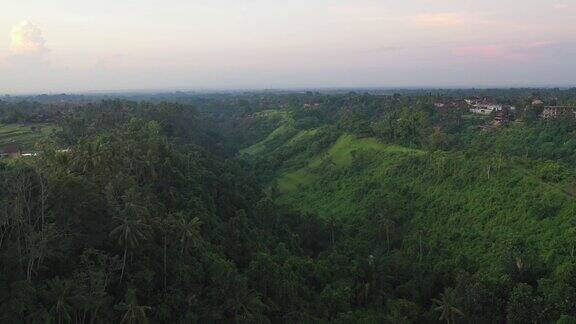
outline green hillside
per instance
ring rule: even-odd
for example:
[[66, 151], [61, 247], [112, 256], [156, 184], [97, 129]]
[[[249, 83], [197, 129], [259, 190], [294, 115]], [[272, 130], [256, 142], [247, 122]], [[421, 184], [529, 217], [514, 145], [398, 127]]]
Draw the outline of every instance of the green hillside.
[[400, 146], [383, 144], [372, 138], [362, 138], [360, 139], [353, 135], [342, 135], [335, 144], [326, 151], [310, 160], [306, 167], [299, 169], [286, 171], [278, 177], [278, 184], [279, 188], [283, 194], [290, 194], [319, 179], [321, 175], [322, 169], [325, 165], [331, 165], [338, 170], [344, 170], [351, 167], [355, 157], [358, 154], [389, 154], [393, 155], [398, 154], [423, 154], [418, 150], [408, 149]]
[[[315, 259], [318, 276], [325, 279], [321, 298], [330, 303], [336, 298], [364, 298], [357, 295], [369, 294], [375, 303], [379, 302], [378, 295], [386, 295], [387, 322], [437, 322], [432, 306], [438, 298], [446, 298], [465, 313], [458, 322], [497, 322], [526, 323], [525, 318], [545, 323], [576, 311], [576, 287], [571, 281], [576, 271], [575, 171], [574, 138], [576, 124], [570, 120], [539, 121], [531, 107], [523, 111], [524, 120], [507, 123], [504, 127], [490, 126], [493, 116], [465, 118], [471, 114], [465, 110], [434, 110], [423, 100], [400, 102], [392, 97], [367, 98], [350, 96], [337, 111], [328, 105], [294, 107], [289, 109], [290, 119], [272, 130], [257, 143], [242, 151], [242, 156], [267, 188], [268, 196], [284, 210], [291, 210], [309, 220], [301, 235], [322, 252]], [[318, 227], [329, 231], [321, 248]], [[360, 314], [340, 312], [340, 317], [358, 320]], [[379, 316], [368, 312], [361, 315], [373, 319]], [[527, 308], [536, 310], [525, 314]]]
[[[427, 253], [433, 258], [442, 256], [448, 263], [467, 260], [488, 271], [496, 270], [502, 265], [497, 262], [514, 242], [522, 242], [534, 248], [546, 262], [558, 262], [569, 253], [572, 228], [571, 222], [576, 206], [569, 192], [569, 185], [564, 181], [546, 181], [537, 175], [547, 165], [541, 162], [499, 158], [491, 156], [466, 156], [461, 152], [430, 152], [382, 143], [374, 138], [359, 138], [355, 135], [345, 134], [326, 150], [308, 159], [305, 166], [298, 168], [282, 168], [272, 183], [278, 187], [278, 202], [302, 212], [315, 214], [324, 219], [331, 217], [352, 221], [358, 218], [368, 219], [379, 213], [392, 214], [403, 227], [403, 240], [399, 244], [408, 249], [417, 249], [418, 233], [421, 228], [427, 228]], [[310, 132], [300, 132], [284, 144], [289, 146]], [[283, 147], [273, 147], [269, 153], [263, 149], [257, 152], [263, 155], [281, 151]], [[260, 142], [254, 147], [264, 147]], [[269, 137], [263, 143], [269, 143]]]
[[[519, 237], [538, 247], [544, 259], [554, 262], [561, 256], [567, 254], [567, 240], [572, 232], [571, 220], [576, 207], [572, 198], [566, 194], [561, 185], [547, 182], [531, 175], [527, 166], [515, 165], [510, 161], [492, 162], [480, 158], [468, 160], [458, 153], [444, 153], [428, 154], [422, 151], [382, 144], [373, 139], [359, 139], [350, 135], [344, 135], [324, 154], [311, 161], [308, 167], [296, 170], [283, 172], [277, 179], [281, 194], [279, 201], [305, 212], [315, 213], [324, 218], [335, 216], [339, 218], [369, 217], [380, 203], [382, 208], [395, 208], [386, 204], [394, 201], [394, 196], [399, 192], [408, 193], [411, 210], [406, 221], [407, 230], [413, 237], [419, 228], [429, 228], [430, 253], [477, 259], [489, 268], [505, 250], [512, 240]], [[411, 245], [409, 239], [402, 244]]]
[[294, 121], [287, 112], [284, 112], [276, 110], [270, 110], [255, 114], [254, 118], [263, 119], [270, 122], [271, 121], [276, 122], [280, 125], [262, 141], [240, 151], [241, 154], [256, 155], [264, 152], [272, 146], [281, 144], [292, 137], [297, 131], [294, 127]]

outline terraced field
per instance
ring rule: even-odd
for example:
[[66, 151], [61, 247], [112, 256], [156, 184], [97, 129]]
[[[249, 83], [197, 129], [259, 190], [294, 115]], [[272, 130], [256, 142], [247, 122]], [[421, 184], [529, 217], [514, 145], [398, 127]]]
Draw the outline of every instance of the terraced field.
[[47, 136], [50, 136], [56, 128], [56, 126], [49, 124], [0, 124], [0, 151], [4, 150], [10, 147], [15, 146], [19, 147], [23, 150], [29, 150], [33, 149], [35, 143], [40, 139]]

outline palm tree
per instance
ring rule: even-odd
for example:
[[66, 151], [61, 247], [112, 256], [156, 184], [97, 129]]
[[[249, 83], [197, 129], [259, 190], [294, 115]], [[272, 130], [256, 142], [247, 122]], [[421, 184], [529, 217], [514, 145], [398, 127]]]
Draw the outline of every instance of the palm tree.
[[407, 316], [402, 315], [400, 312], [396, 311], [395, 311], [390, 314], [391, 315], [386, 316], [386, 322], [390, 323], [401, 324], [406, 324], [410, 323], [410, 321]]
[[421, 226], [417, 231], [419, 246], [419, 260], [421, 261], [423, 253], [424, 248], [423, 244], [424, 245], [423, 239], [428, 236], [429, 236], [431, 231], [426, 227]]
[[336, 218], [333, 216], [329, 216], [328, 221], [328, 226], [330, 230], [330, 240], [332, 247], [335, 243], [335, 233], [337, 225]]
[[57, 278], [48, 282], [48, 288], [46, 293], [46, 297], [49, 301], [50, 304], [49, 313], [55, 317], [55, 320], [58, 324], [71, 322], [72, 320], [71, 312], [73, 311], [72, 300], [72, 291], [71, 282]]
[[575, 256], [576, 248], [576, 219], [572, 219], [570, 223], [571, 227], [570, 225], [569, 231], [571, 240], [570, 241], [570, 256], [573, 257]]
[[167, 287], [167, 258], [168, 238], [172, 233], [172, 228], [173, 230], [172, 224], [170, 218], [155, 218], [154, 221], [155, 225], [159, 227], [162, 236], [163, 248], [163, 258], [164, 286], [165, 291]]
[[120, 247], [124, 249], [121, 279], [122, 282], [126, 264], [126, 259], [128, 251], [132, 251], [140, 246], [151, 234], [151, 228], [150, 226], [142, 216], [141, 218], [142, 213], [134, 213], [134, 211], [148, 211], [142, 210], [143, 207], [128, 204], [127, 211], [128, 211], [124, 216], [114, 217], [117, 226], [111, 231], [110, 236], [118, 245]]
[[201, 241], [200, 228], [203, 222], [197, 217], [190, 219], [186, 219], [185, 215], [180, 215], [176, 220], [176, 224], [178, 232], [178, 236], [181, 247], [181, 253], [184, 254], [188, 249], [197, 245]]
[[387, 248], [387, 250], [390, 250], [390, 233], [391, 231], [394, 227], [396, 223], [393, 219], [383, 214], [380, 214], [377, 221], [378, 222], [378, 226], [381, 231], [383, 230], [386, 236]]
[[464, 316], [463, 312], [454, 306], [455, 294], [453, 289], [446, 288], [444, 293], [440, 294], [441, 299], [432, 299], [434, 306], [434, 311], [442, 313], [439, 319], [441, 321], [446, 321], [447, 324], [455, 323], [456, 316]]
[[124, 311], [124, 316], [123, 314], [120, 324], [145, 324], [149, 323], [146, 312], [152, 308], [148, 306], [139, 305], [136, 296], [135, 289], [128, 289], [126, 294], [125, 301], [115, 307], [119, 310]]

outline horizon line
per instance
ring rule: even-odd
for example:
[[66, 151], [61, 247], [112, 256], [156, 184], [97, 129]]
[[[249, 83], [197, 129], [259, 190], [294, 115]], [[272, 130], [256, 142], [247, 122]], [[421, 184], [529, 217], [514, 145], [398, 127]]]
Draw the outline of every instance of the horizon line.
[[0, 97], [24, 97], [37, 96], [76, 95], [81, 96], [110, 95], [167, 94], [181, 93], [196, 94], [224, 93], [245, 92], [255, 93], [276, 91], [281, 92], [316, 91], [344, 91], [367, 90], [371, 91], [384, 90], [388, 91], [399, 90], [482, 90], [530, 89], [569, 89], [576, 88], [576, 84], [572, 85], [492, 85], [488, 86], [484, 85], [470, 86], [366, 86], [344, 86], [332, 87], [328, 86], [324, 87], [320, 86], [308, 87], [266, 87], [228, 88], [224, 87], [204, 88], [190, 88], [186, 89], [182, 88], [134, 89], [104, 90], [55, 91], [51, 91], [0, 93]]

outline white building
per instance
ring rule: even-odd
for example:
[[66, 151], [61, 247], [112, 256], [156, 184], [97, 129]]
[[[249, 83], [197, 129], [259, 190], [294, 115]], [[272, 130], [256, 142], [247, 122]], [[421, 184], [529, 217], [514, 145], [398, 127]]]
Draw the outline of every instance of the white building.
[[485, 115], [489, 115], [493, 112], [500, 111], [503, 109], [503, 105], [493, 104], [489, 104], [477, 103], [472, 105], [472, 108], [469, 110], [473, 113]]

